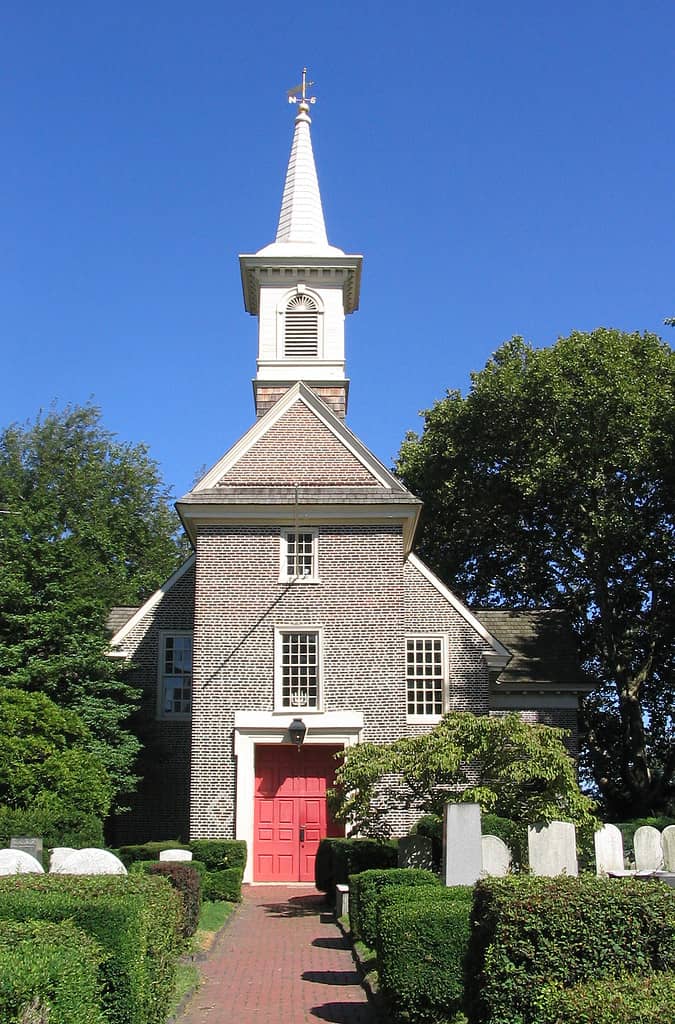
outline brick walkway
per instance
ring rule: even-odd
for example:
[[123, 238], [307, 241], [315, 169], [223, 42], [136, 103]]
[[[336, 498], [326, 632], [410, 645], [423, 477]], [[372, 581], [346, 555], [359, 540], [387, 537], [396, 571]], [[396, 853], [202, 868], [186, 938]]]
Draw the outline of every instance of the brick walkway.
[[360, 983], [347, 942], [335, 923], [332, 912], [316, 889], [275, 886], [245, 887], [243, 904], [236, 911], [207, 961], [201, 965], [202, 983], [176, 1024], [299, 1024], [322, 1021], [344, 1024], [375, 1024], [375, 1014]]

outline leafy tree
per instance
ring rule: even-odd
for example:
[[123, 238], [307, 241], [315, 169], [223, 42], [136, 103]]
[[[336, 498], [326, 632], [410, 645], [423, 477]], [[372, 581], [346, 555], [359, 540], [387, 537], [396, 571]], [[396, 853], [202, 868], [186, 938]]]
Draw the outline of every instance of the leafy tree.
[[673, 593], [675, 482], [673, 463], [675, 361], [671, 348], [656, 336], [600, 328], [590, 333], [574, 333], [546, 349], [535, 349], [516, 337], [502, 346], [480, 373], [473, 374], [469, 395], [451, 392], [426, 413], [423, 435], [410, 434], [402, 445], [397, 466], [407, 485], [426, 502], [420, 546], [423, 555], [472, 604], [528, 608], [539, 606], [567, 609], [575, 625], [585, 666], [598, 686], [585, 702], [586, 740], [583, 762], [602, 795], [607, 813], [620, 817], [666, 810], [675, 798], [675, 738], [672, 713], [674, 632]]
[[119, 665], [107, 657], [106, 615], [113, 604], [138, 604], [176, 568], [182, 554], [176, 537], [177, 521], [155, 463], [148, 457], [146, 446], [125, 444], [102, 426], [100, 410], [89, 405], [55, 410], [24, 426], [12, 425], [0, 433], [0, 508], [9, 514], [0, 515], [0, 685], [44, 693], [62, 707], [76, 712], [88, 728], [88, 747], [106, 768], [119, 800], [135, 786], [133, 766], [140, 745], [126, 724], [138, 695], [127, 683]]
[[440, 724], [428, 733], [384, 744], [364, 743], [341, 751], [331, 803], [338, 820], [348, 820], [354, 833], [373, 835], [382, 834], [385, 815], [392, 806], [404, 806], [422, 814], [441, 814], [444, 803], [450, 799], [480, 803], [481, 809], [524, 824], [552, 820], [569, 820], [586, 829], [595, 825], [594, 802], [580, 792], [572, 759], [564, 744], [565, 730], [525, 723], [516, 714], [494, 717], [455, 712], [444, 716]]

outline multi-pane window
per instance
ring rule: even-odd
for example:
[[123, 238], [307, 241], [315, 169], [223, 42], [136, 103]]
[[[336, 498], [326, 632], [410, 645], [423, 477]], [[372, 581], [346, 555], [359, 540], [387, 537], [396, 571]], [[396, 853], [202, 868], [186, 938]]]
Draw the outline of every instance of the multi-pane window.
[[160, 714], [166, 717], [190, 715], [191, 710], [192, 686], [192, 637], [189, 633], [163, 634], [160, 655]]
[[308, 294], [297, 294], [292, 297], [286, 305], [285, 314], [284, 341], [284, 356], [297, 358], [314, 357], [318, 356], [319, 322], [319, 310], [316, 302]]
[[407, 712], [409, 717], [427, 716], [441, 716], [443, 712], [443, 696], [445, 676], [444, 661], [444, 643], [442, 637], [416, 637], [407, 639], [407, 663], [406, 667], [407, 683]]
[[318, 535], [316, 530], [305, 530], [303, 531], [286, 531], [282, 533], [281, 550], [281, 580], [288, 582], [299, 580], [317, 581], [317, 545]]
[[298, 710], [315, 710], [319, 708], [320, 660], [320, 639], [318, 631], [309, 631], [289, 632], [283, 631], [278, 635], [279, 651], [279, 701], [281, 709]]

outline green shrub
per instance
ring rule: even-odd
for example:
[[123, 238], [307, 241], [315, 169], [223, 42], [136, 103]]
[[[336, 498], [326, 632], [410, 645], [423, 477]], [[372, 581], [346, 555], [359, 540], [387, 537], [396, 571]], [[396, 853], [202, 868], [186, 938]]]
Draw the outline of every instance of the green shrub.
[[216, 871], [226, 868], [239, 868], [243, 871], [246, 867], [247, 857], [247, 849], [246, 842], [242, 840], [228, 840], [202, 839], [192, 841], [189, 846], [195, 858], [204, 863], [208, 871]]
[[196, 930], [198, 922], [201, 903], [201, 881], [199, 872], [195, 869], [191, 862], [164, 862], [159, 861], [148, 866], [146, 874], [165, 876], [180, 895], [182, 904], [182, 934], [184, 938], [189, 938]]
[[203, 862], [195, 860], [181, 862], [165, 861], [161, 861], [157, 859], [151, 860], [137, 860], [132, 862], [129, 867], [129, 872], [132, 874], [136, 873], [151, 874], [150, 868], [156, 864], [163, 863], [185, 864], [194, 869], [197, 873], [201, 884], [207, 869]]
[[70, 922], [54, 923], [37, 921], [21, 922], [3, 921], [0, 931], [0, 1024], [11, 1024], [26, 1019], [31, 1011], [53, 1024], [106, 1024], [101, 1005], [101, 984], [99, 970], [104, 955], [96, 942]]
[[145, 861], [154, 862], [159, 859], [159, 854], [168, 849], [179, 849], [190, 850], [189, 846], [176, 840], [164, 840], [162, 841], [150, 842], [143, 844], [121, 846], [116, 853], [128, 869], [132, 863], [138, 861]]
[[461, 1010], [463, 999], [463, 964], [469, 941], [469, 923], [471, 907], [470, 889], [449, 890], [439, 886], [432, 892], [425, 890], [424, 898], [417, 900], [418, 889], [408, 888], [408, 900], [402, 897], [381, 908], [377, 941], [378, 972], [380, 986], [392, 1020], [404, 1024], [433, 1024], [447, 1021]]
[[371, 949], [375, 948], [376, 938], [378, 897], [382, 890], [389, 886], [419, 886], [440, 885], [440, 879], [431, 872], [420, 869], [401, 868], [373, 869], [349, 876], [349, 905], [350, 927], [353, 937], [361, 940]]
[[595, 980], [569, 989], [544, 991], [536, 1020], [537, 1024], [663, 1024], [672, 1019], [675, 1012], [675, 974], [669, 973], [646, 975], [630, 975], [624, 978]]
[[471, 1024], [503, 1024], [530, 1024], [536, 1020], [537, 1001], [546, 985], [568, 988], [590, 980], [604, 977], [617, 978], [627, 973], [645, 974], [675, 969], [675, 892], [664, 884], [630, 879], [572, 878], [537, 878], [524, 876], [480, 881], [475, 888], [467, 982], [467, 1014]]
[[176, 961], [181, 941], [180, 931], [181, 917], [180, 899], [165, 879], [139, 875], [113, 876], [13, 875], [0, 879], [0, 919], [17, 921], [42, 920], [57, 922], [70, 920], [98, 942], [106, 955], [102, 968], [104, 983], [104, 1008], [111, 1024], [164, 1024], [174, 984]]
[[397, 868], [397, 841], [381, 841], [369, 839], [326, 838], [320, 842], [315, 862], [315, 882], [318, 889], [329, 894], [333, 899], [336, 884], [346, 884], [350, 875], [377, 868]]
[[222, 901], [239, 902], [241, 898], [241, 890], [243, 871], [239, 866], [215, 871], [207, 871], [203, 880], [203, 899], [209, 901]]
[[77, 849], [91, 847], [100, 848], [104, 846], [103, 828], [101, 819], [97, 815], [70, 812], [55, 801], [48, 801], [28, 809], [16, 809], [0, 805], [0, 846], [9, 846], [9, 841], [12, 836], [42, 836], [45, 855], [48, 849], [59, 846], [71, 847]]

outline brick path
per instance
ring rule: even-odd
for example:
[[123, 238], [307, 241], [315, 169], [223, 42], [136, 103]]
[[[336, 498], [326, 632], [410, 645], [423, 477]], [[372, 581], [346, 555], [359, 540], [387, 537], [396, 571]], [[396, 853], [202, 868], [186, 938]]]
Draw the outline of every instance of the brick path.
[[299, 1024], [322, 1021], [344, 1024], [375, 1024], [375, 1014], [360, 983], [347, 942], [335, 923], [332, 912], [316, 889], [275, 886], [245, 887], [243, 904], [236, 911], [207, 961], [201, 965], [202, 983], [176, 1024]]

